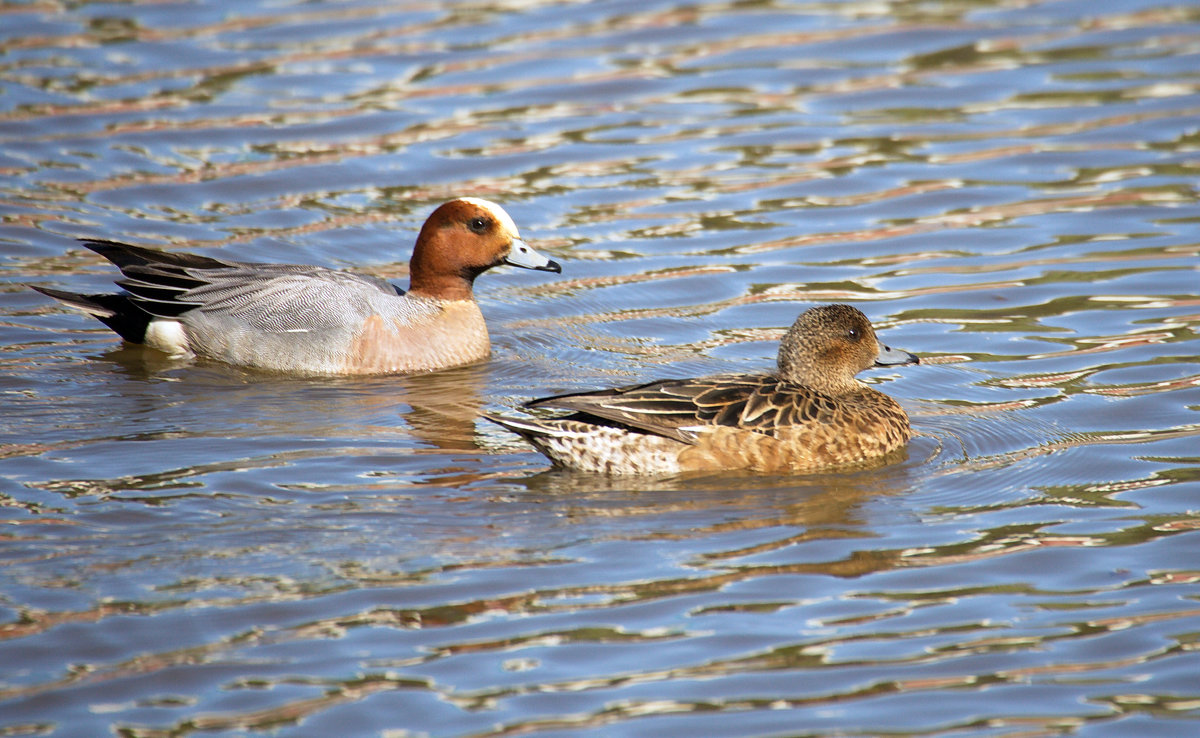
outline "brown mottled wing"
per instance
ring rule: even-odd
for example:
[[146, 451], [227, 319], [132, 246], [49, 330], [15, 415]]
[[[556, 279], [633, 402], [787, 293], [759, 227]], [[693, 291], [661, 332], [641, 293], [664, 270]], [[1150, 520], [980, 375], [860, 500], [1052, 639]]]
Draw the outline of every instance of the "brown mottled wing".
[[783, 385], [774, 377], [766, 375], [738, 375], [697, 379], [665, 380], [595, 392], [577, 393], [537, 399], [526, 403], [526, 407], [549, 407], [576, 411], [575, 419], [609, 425], [623, 426], [690, 444], [696, 441], [695, 426], [730, 426], [772, 435], [779, 427], [812, 421], [828, 410], [823, 396], [804, 388]]

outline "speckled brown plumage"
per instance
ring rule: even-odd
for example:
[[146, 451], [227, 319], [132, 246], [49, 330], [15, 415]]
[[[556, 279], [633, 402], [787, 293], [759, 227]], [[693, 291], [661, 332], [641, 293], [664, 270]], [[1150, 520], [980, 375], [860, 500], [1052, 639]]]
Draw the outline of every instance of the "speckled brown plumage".
[[885, 455], [905, 444], [911, 436], [907, 414], [892, 398], [857, 381], [854, 375], [869, 366], [917, 363], [916, 356], [880, 345], [866, 316], [846, 304], [813, 308], [800, 316], [781, 343], [777, 374], [729, 375], [695, 379], [664, 380], [594, 392], [576, 393], [532, 400], [525, 407], [570, 410], [573, 414], [555, 418], [486, 417], [523, 436], [559, 466], [597, 472], [655, 474], [700, 470], [749, 469], [767, 472], [804, 472], [867, 461]]

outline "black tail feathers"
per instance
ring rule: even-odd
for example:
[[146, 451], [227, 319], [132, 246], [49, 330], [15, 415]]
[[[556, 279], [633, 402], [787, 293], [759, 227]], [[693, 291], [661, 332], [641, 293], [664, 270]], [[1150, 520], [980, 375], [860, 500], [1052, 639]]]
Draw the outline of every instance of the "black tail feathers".
[[144, 343], [146, 331], [152, 316], [136, 306], [126, 294], [94, 294], [86, 295], [33, 285], [30, 285], [33, 289], [75, 309], [81, 310], [95, 317], [128, 341], [135, 343]]

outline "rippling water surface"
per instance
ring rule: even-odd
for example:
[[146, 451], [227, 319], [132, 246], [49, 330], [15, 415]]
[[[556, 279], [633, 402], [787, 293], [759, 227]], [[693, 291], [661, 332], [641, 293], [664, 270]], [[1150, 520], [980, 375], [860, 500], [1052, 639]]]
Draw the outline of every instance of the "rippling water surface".
[[[1009, 0], [994, 2], [425, 2], [61, 3], [0, 3], [0, 637], [0, 734], [65, 736], [956, 735], [1191, 736], [1200, 730], [1200, 9], [1189, 3]], [[563, 275], [497, 269], [476, 285], [495, 343], [490, 362], [423, 376], [342, 380], [291, 379], [163, 359], [26, 288], [28, 283], [79, 291], [108, 289], [116, 271], [73, 241], [98, 236], [243, 260], [319, 263], [403, 279], [414, 232], [436, 204], [461, 194], [501, 201], [530, 241], [565, 265]], [[901, 460], [876, 470], [787, 478], [736, 474], [643, 480], [554, 472], [527, 445], [477, 418], [540, 395], [634, 381], [770, 367], [781, 331], [808, 305], [838, 301], [862, 307], [890, 343], [920, 353], [923, 365], [864, 375], [908, 407], [918, 434]]]

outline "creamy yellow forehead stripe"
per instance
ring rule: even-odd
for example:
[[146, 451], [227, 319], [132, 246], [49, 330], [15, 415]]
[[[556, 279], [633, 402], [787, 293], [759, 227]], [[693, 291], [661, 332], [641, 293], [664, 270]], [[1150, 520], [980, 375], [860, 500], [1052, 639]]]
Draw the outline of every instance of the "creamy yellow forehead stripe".
[[516, 224], [505, 210], [497, 204], [484, 199], [471, 197], [462, 197], [462, 201], [470, 203], [479, 207], [490, 213], [501, 226], [506, 231], [514, 238], [519, 238], [519, 233]]

